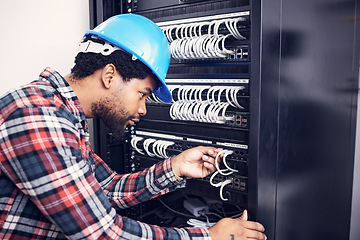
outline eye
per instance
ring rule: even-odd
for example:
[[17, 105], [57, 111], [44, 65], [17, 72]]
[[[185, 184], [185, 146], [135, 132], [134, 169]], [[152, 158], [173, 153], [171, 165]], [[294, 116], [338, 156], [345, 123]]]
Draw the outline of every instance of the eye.
[[141, 98], [144, 98], [142, 97], [146, 96], [146, 93], [140, 92], [139, 93]]

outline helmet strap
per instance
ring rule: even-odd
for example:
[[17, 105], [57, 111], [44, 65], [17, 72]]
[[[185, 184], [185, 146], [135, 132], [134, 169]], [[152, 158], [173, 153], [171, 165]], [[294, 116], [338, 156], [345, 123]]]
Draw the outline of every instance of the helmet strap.
[[117, 47], [105, 42], [105, 44], [100, 43], [91, 41], [92, 40], [89, 40], [85, 42], [82, 42], [79, 44], [78, 53], [82, 52], [83, 53], [100, 53], [105, 56], [107, 56], [114, 52], [116, 50], [121, 50], [121, 48]]

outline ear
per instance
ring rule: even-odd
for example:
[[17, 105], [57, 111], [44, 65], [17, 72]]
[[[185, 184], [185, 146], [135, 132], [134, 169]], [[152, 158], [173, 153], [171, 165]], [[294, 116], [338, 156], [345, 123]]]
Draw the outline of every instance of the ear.
[[107, 89], [108, 89], [113, 85], [116, 69], [114, 65], [110, 63], [111, 64], [107, 64], [102, 70], [101, 75], [101, 80], [103, 84], [103, 86]]

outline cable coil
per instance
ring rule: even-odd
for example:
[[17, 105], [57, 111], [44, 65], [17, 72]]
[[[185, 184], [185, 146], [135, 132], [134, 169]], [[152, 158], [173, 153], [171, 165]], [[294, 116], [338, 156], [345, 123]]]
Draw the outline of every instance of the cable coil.
[[[226, 150], [226, 149], [219, 152], [218, 153], [215, 158], [215, 163], [216, 171], [211, 175], [210, 180], [210, 185], [214, 186], [215, 187], [220, 187], [219, 194], [220, 194], [220, 198], [224, 201], [228, 201], [229, 199], [224, 197], [223, 195], [224, 187], [229, 184], [233, 183], [233, 178], [228, 178], [222, 181], [215, 183], [214, 182], [215, 177], [219, 174], [223, 176], [228, 176], [234, 173], [238, 172], [239, 171], [230, 167], [229, 166], [226, 161], [227, 156], [234, 153], [232, 150]], [[224, 169], [220, 169], [219, 163], [219, 159], [222, 154], [222, 160], [226, 168]]]

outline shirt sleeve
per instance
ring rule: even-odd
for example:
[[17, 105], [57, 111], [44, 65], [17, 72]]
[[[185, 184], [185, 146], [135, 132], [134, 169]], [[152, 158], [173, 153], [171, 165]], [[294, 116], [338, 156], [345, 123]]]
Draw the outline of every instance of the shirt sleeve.
[[151, 199], [174, 190], [178, 188], [185, 187], [186, 180], [180, 181], [175, 177], [171, 167], [171, 158], [167, 159], [156, 164], [139, 172], [130, 174], [118, 174], [110, 168], [108, 166], [102, 159], [95, 154], [93, 155], [96, 165], [95, 175], [114, 207], [126, 208]]
[[[21, 191], [32, 200], [47, 219], [54, 224], [70, 239], [203, 239], [210, 238], [208, 231], [202, 228], [164, 228], [146, 224], [118, 215], [107, 196], [113, 194], [115, 189], [122, 189], [121, 182], [128, 186], [136, 186], [131, 184], [131, 180], [145, 179], [155, 173], [157, 177], [147, 181], [149, 191], [144, 198], [148, 198], [163, 193], [165, 187], [171, 184], [171, 178], [165, 179], [166, 171], [161, 170], [166, 162], [160, 164], [152, 170], [148, 170], [137, 175], [130, 175], [118, 176], [119, 182], [112, 184], [108, 184], [106, 192], [102, 189], [101, 185], [94, 175], [89, 162], [85, 159], [89, 154], [84, 147], [83, 140], [80, 136], [81, 127], [75, 118], [65, 110], [60, 108], [49, 108], [28, 107], [15, 110], [1, 126], [0, 133], [3, 140], [2, 145], [8, 148], [6, 160], [1, 162], [2, 169]], [[142, 194], [136, 194], [142, 187], [137, 187], [127, 192], [122, 196], [117, 196], [111, 199], [125, 198], [126, 206], [130, 202], [136, 203], [139, 199], [135, 201], [129, 197], [135, 189], [135, 196], [142, 198]], [[157, 171], [165, 173], [156, 173]]]

